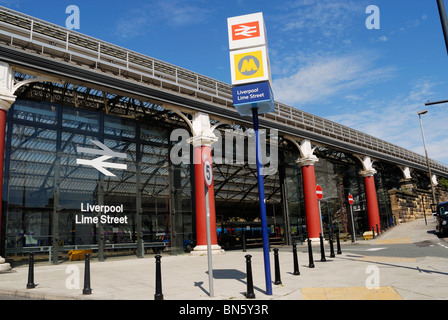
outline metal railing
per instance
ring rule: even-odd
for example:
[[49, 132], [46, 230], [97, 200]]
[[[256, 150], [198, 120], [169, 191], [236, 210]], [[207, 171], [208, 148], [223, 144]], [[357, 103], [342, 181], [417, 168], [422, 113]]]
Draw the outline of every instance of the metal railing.
[[[233, 110], [232, 95], [232, 86], [228, 84], [150, 57], [67, 29], [0, 6], [0, 45], [9, 45], [60, 60], [128, 79], [132, 81], [138, 81], [193, 98], [205, 100], [220, 107]], [[416, 153], [361, 132], [281, 103], [275, 102], [276, 110], [272, 113], [260, 115], [267, 121], [283, 124], [360, 147], [365, 148], [426, 167], [426, 158]], [[448, 167], [430, 159], [431, 166], [434, 170], [448, 174]]]

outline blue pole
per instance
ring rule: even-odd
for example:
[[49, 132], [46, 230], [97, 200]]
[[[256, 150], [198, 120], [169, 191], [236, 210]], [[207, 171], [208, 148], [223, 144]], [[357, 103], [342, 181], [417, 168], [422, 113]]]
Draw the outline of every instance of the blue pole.
[[272, 295], [272, 287], [270, 267], [269, 246], [269, 241], [267, 225], [267, 219], [265, 199], [264, 184], [263, 171], [261, 155], [261, 146], [259, 130], [258, 110], [255, 106], [252, 110], [254, 128], [256, 140], [256, 157], [257, 167], [258, 183], [259, 197], [261, 213], [262, 234], [263, 242], [263, 249], [264, 261], [265, 273], [266, 291], [267, 295]]

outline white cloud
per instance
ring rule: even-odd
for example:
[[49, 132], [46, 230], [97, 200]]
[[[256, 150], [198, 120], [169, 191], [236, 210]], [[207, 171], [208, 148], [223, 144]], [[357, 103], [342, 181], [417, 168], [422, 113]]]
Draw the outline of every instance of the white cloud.
[[282, 16], [280, 25], [283, 31], [303, 32], [317, 36], [332, 37], [336, 35], [343, 36], [348, 28], [349, 29], [353, 22], [353, 18], [364, 13], [362, 9], [363, 4], [359, 1], [349, 0], [340, 1], [332, 0], [302, 0], [286, 4], [285, 9], [289, 11]]
[[128, 39], [146, 35], [154, 28], [164, 28], [168, 27], [173, 28], [206, 22], [209, 16], [209, 9], [192, 4], [196, 1], [175, 0], [177, 1], [161, 1], [156, 3], [146, 4], [138, 8], [134, 8], [124, 13], [117, 23], [114, 29], [114, 34], [118, 37], [124, 39]]
[[17, 9], [19, 9], [22, 2], [22, 0], [0, 0], [0, 5], [10, 8]]
[[277, 100], [284, 103], [299, 107], [305, 104], [322, 102], [333, 96], [347, 96], [354, 95], [349, 90], [357, 89], [373, 82], [390, 78], [393, 74], [395, 68], [389, 67], [376, 67], [372, 64], [376, 56], [371, 52], [365, 52], [356, 54], [349, 54], [331, 57], [316, 57], [311, 61], [304, 65], [291, 75], [278, 78], [273, 80], [273, 89]]
[[150, 19], [149, 15], [145, 10], [133, 9], [123, 15], [118, 21], [116, 25], [114, 30], [114, 34], [118, 37], [122, 39], [129, 39], [137, 37], [144, 35], [148, 32], [149, 23]]
[[203, 6], [195, 6], [193, 3], [196, 1], [189, 1], [177, 0], [175, 1], [163, 1], [159, 2], [156, 6], [158, 13], [167, 25], [176, 26], [184, 26], [186, 25], [202, 23], [207, 20], [210, 12], [211, 11]]
[[[430, 80], [426, 79], [422, 79], [412, 84], [407, 95], [398, 95], [392, 100], [379, 100], [366, 103], [364, 111], [351, 112], [325, 117], [328, 119], [358, 130], [415, 152], [424, 155], [424, 150], [419, 121], [417, 112], [425, 109], [424, 104], [433, 93], [432, 90], [436, 84]], [[448, 141], [448, 127], [446, 123], [447, 117], [447, 110], [441, 107], [428, 109], [428, 114], [422, 116], [424, 131], [428, 149], [428, 153], [431, 158], [442, 163], [448, 164], [448, 155], [447, 151]]]

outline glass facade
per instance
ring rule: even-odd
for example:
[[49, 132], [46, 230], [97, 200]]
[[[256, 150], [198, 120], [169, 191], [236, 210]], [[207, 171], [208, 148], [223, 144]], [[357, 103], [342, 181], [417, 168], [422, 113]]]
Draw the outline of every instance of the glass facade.
[[[192, 211], [190, 179], [190, 166], [173, 166], [169, 160], [170, 143], [169, 138], [170, 132], [162, 126], [155, 127], [130, 119], [53, 104], [47, 102], [17, 101], [9, 112], [6, 147], [5, 164], [6, 235], [6, 249], [11, 253], [25, 247], [52, 245], [56, 242], [59, 247], [98, 244], [99, 234], [104, 234], [104, 244], [134, 243], [139, 234], [145, 242], [171, 240], [175, 234], [177, 239], [192, 239]], [[127, 170], [111, 170], [117, 176], [106, 176], [93, 167], [77, 164], [78, 159], [92, 160], [101, 155], [91, 155], [78, 152], [78, 148], [98, 149], [91, 141], [98, 141], [114, 152], [126, 154], [126, 159], [106, 159], [109, 163], [126, 164]], [[86, 208], [97, 206], [122, 207], [122, 211], [104, 214], [109, 223], [83, 223], [83, 217], [91, 218], [99, 212], [84, 212]], [[183, 242], [170, 242], [174, 250], [182, 250]]]
[[295, 163], [299, 156], [299, 152], [295, 146], [292, 147], [281, 149], [279, 157], [280, 159], [279, 173], [281, 184], [282, 199], [283, 209], [285, 213], [286, 221], [286, 229], [289, 222], [289, 232], [291, 236], [291, 240], [302, 241], [304, 240], [306, 229], [306, 220], [305, 207], [303, 193], [302, 172], [300, 167]]
[[[362, 169], [360, 161], [353, 157], [341, 151], [320, 147], [314, 152], [320, 160], [315, 164], [316, 182], [323, 188], [324, 196], [320, 202], [322, 223], [322, 229], [326, 235], [330, 229], [334, 230], [338, 230], [342, 233], [352, 233], [353, 228], [352, 221], [352, 214], [353, 216], [355, 234], [360, 235], [368, 229], [365, 193], [363, 180], [359, 173]], [[348, 199], [349, 193], [354, 197], [354, 205], [351, 208]]]
[[[34, 99], [17, 100], [8, 114], [5, 160], [4, 204], [6, 233], [5, 244], [7, 255], [19, 253], [25, 248], [52, 246], [61, 252], [74, 246], [106, 246], [132, 244], [137, 252], [136, 243], [166, 243], [173, 253], [183, 252], [186, 242], [195, 240], [194, 166], [187, 164], [174, 165], [170, 160], [170, 149], [178, 142], [170, 141], [171, 132], [179, 125], [172, 117], [167, 123], [144, 116], [111, 115], [102, 110], [91, 110]], [[352, 211], [356, 233], [359, 237], [368, 227], [364, 182], [359, 173], [362, 169], [360, 161], [351, 155], [335, 149], [320, 146], [314, 151], [319, 160], [315, 165], [316, 181], [323, 188], [324, 197], [320, 202], [322, 230], [326, 236], [331, 227], [343, 233], [352, 233]], [[279, 169], [264, 177], [268, 224], [271, 238], [290, 244], [292, 239], [303, 241], [306, 230], [306, 218], [303, 191], [302, 171], [295, 161], [301, 156], [297, 147], [280, 140], [278, 152]], [[249, 227], [254, 238], [261, 236], [259, 216], [258, 185], [255, 165], [247, 162], [251, 156], [247, 135], [244, 141], [245, 154], [243, 162], [221, 160], [214, 163], [214, 179], [217, 225], [218, 234], [239, 228], [241, 232]], [[375, 176], [381, 222], [390, 219], [392, 215], [388, 190], [400, 187], [401, 172], [396, 166], [375, 162], [375, 168], [378, 172]], [[110, 177], [91, 165], [80, 164], [78, 160], [91, 161], [99, 159], [110, 166], [102, 168], [112, 172]], [[243, 146], [236, 141], [229, 146], [221, 138], [218, 143], [222, 143], [221, 157], [226, 153], [237, 155], [237, 148]], [[125, 157], [106, 156], [101, 150], [125, 155]], [[103, 217], [108, 218], [107, 223], [96, 223], [93, 219]], [[348, 194], [353, 195], [355, 203], [352, 207], [348, 204]], [[114, 208], [114, 212], [104, 213], [101, 208]], [[229, 130], [251, 130], [237, 126]], [[225, 137], [225, 129], [221, 129], [221, 137]], [[120, 169], [125, 164], [126, 170]], [[89, 153], [87, 149], [97, 152]]]

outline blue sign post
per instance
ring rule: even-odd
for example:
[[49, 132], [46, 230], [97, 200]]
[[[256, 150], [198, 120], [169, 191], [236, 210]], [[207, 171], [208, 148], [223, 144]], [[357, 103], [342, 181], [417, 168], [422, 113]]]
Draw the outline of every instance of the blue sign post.
[[272, 295], [272, 286], [270, 266], [269, 247], [269, 240], [267, 222], [267, 218], [265, 198], [264, 184], [263, 171], [261, 151], [261, 147], [259, 130], [258, 111], [257, 105], [255, 102], [252, 109], [254, 129], [255, 133], [256, 141], [256, 158], [257, 168], [258, 182], [259, 198], [261, 214], [262, 233], [263, 243], [263, 250], [265, 269], [265, 273], [266, 291], [267, 295]]
[[267, 54], [267, 49], [266, 32], [262, 12], [248, 15], [230, 18], [228, 20], [229, 37], [231, 68], [233, 91], [233, 103], [239, 114], [243, 116], [248, 116], [252, 115], [256, 141], [256, 157], [261, 218], [266, 288], [267, 295], [272, 295], [272, 286], [270, 266], [269, 247], [269, 241], [265, 197], [262, 158], [258, 115], [275, 111], [274, 103], [274, 99], [271, 87], [271, 81], [270, 66]]
[[[267, 216], [265, 198], [264, 182], [263, 171], [260, 136], [259, 129], [259, 119], [258, 115], [264, 113], [275, 111], [274, 100], [271, 87], [269, 82], [262, 82], [248, 85], [233, 87], [233, 94], [234, 106], [241, 115], [252, 115], [253, 119], [253, 125], [255, 133], [256, 145], [256, 158], [259, 196], [262, 231], [264, 263], [265, 273], [266, 291], [267, 295], [272, 295], [272, 287], [269, 250], [269, 239], [267, 221]], [[243, 101], [243, 103], [237, 103]]]

